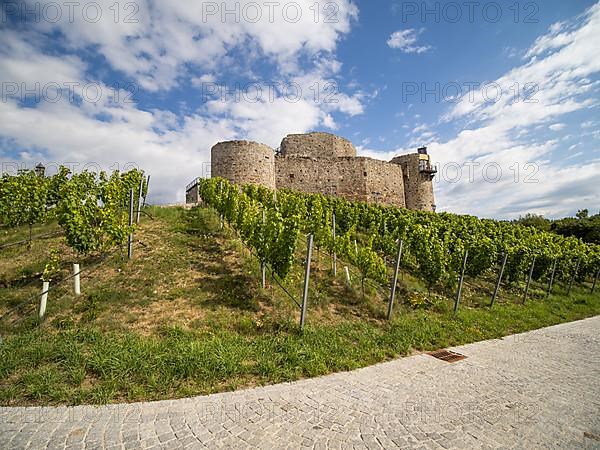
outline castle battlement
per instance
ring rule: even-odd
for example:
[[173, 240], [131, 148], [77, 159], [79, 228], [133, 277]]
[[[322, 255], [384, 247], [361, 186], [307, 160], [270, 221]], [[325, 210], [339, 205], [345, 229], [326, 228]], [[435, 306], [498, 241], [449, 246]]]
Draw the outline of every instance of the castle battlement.
[[[257, 184], [273, 189], [286, 188], [305, 192], [339, 196], [351, 200], [377, 203], [419, 210], [434, 211], [435, 207], [432, 181], [435, 171], [425, 148], [420, 148], [417, 153], [398, 156], [388, 162], [366, 157], [358, 157], [355, 148], [349, 140], [329, 133], [315, 132], [306, 134], [292, 134], [285, 137], [277, 151], [263, 144], [249, 141], [231, 141], [218, 143], [211, 150], [211, 177], [221, 177], [237, 184]], [[188, 186], [186, 197], [188, 203], [198, 202], [197, 187]]]

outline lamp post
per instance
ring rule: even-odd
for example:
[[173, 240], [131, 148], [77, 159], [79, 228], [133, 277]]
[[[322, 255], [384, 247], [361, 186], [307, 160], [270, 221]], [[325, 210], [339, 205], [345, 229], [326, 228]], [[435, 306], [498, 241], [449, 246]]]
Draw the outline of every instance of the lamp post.
[[45, 167], [41, 162], [36, 165], [34, 170], [37, 176], [43, 177], [45, 174]]

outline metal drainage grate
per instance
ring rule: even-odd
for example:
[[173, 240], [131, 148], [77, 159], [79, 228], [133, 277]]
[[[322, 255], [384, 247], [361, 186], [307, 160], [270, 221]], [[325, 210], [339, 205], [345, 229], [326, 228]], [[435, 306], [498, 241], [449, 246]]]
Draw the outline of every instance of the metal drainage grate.
[[447, 350], [439, 350], [437, 351], [429, 352], [428, 355], [432, 356], [438, 359], [451, 363], [461, 360], [467, 357], [458, 353]]

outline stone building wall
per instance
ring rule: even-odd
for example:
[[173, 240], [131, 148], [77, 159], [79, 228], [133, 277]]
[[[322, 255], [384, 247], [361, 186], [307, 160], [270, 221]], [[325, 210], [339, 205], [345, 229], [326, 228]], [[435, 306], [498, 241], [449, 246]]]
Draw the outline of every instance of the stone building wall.
[[211, 151], [211, 176], [224, 178], [234, 183], [241, 184], [253, 184], [262, 185], [271, 189], [275, 189], [275, 169], [274, 165], [275, 153], [271, 148], [263, 144], [247, 141], [230, 141], [216, 144]]
[[[391, 163], [400, 165], [402, 167], [406, 204], [406, 208], [414, 210], [435, 211], [435, 205], [432, 178], [433, 174], [421, 170], [420, 164], [425, 164], [428, 168], [430, 164], [428, 155], [410, 154], [396, 157], [392, 159]], [[424, 155], [428, 159], [422, 159]]]
[[402, 171], [401, 166], [363, 157], [345, 157], [327, 160], [325, 164], [322, 159], [302, 157], [288, 157], [278, 156], [275, 161], [276, 177], [276, 188], [285, 188], [305, 192], [339, 196], [349, 200], [374, 202], [402, 207], [405, 207]]
[[389, 162], [363, 157], [356, 157], [356, 151], [350, 141], [327, 133], [310, 133], [305, 135], [289, 135], [282, 141], [279, 154], [266, 145], [245, 141], [235, 141], [219, 143], [212, 148], [212, 177], [221, 177], [238, 184], [258, 184], [273, 189], [287, 188], [305, 192], [340, 196], [350, 200], [376, 203], [429, 211], [435, 210], [432, 179], [434, 172], [422, 169], [424, 164], [430, 164], [426, 150], [422, 153], [399, 156]]
[[199, 191], [198, 186], [196, 183], [194, 186], [190, 187], [186, 190], [186, 204], [194, 204], [199, 203]]
[[288, 157], [294, 156], [299, 157], [325, 158], [348, 157], [356, 157], [356, 150], [350, 141], [332, 134], [320, 132], [315, 132], [306, 134], [291, 134], [285, 137], [281, 143], [280, 150], [281, 155]]
[[366, 186], [368, 196], [367, 200], [374, 203], [378, 203], [402, 207], [406, 207], [404, 182], [402, 168], [400, 165], [390, 163], [374, 159], [366, 158], [365, 160]]
[[367, 201], [366, 179], [363, 175], [365, 167], [364, 158], [343, 158], [329, 159], [325, 165], [321, 159], [302, 157], [276, 157], [275, 165], [276, 169], [276, 188], [286, 188], [311, 193], [319, 193], [327, 195], [334, 195], [357, 201]]
[[349, 200], [356, 201], [368, 201], [368, 196], [365, 172], [365, 162], [366, 158], [352, 157], [337, 158], [335, 163], [338, 173], [338, 183], [336, 195], [340, 196]]
[[337, 190], [337, 166], [330, 164], [324, 167], [321, 161], [313, 158], [292, 156], [290, 157], [277, 156], [275, 159], [275, 182], [278, 189], [284, 188], [297, 190], [310, 193], [321, 193], [334, 194]]

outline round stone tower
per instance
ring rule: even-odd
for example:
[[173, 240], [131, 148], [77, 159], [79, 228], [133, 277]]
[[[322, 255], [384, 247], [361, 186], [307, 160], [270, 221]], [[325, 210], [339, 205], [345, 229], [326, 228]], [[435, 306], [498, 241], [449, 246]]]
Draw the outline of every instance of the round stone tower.
[[401, 155], [392, 159], [390, 163], [399, 164], [402, 168], [404, 187], [406, 208], [414, 210], [432, 211], [435, 212], [436, 208], [434, 199], [433, 180], [437, 170], [431, 163], [426, 147], [418, 148], [418, 153], [414, 154]]
[[211, 177], [220, 177], [237, 184], [255, 184], [262, 185], [271, 189], [275, 189], [275, 151], [266, 145], [249, 141], [228, 141], [219, 143], [212, 147], [211, 152]]
[[326, 158], [353, 157], [357, 157], [357, 151], [349, 140], [329, 133], [319, 132], [312, 132], [305, 134], [290, 134], [283, 139], [280, 147], [281, 155], [285, 157], [305, 157], [321, 159]]

